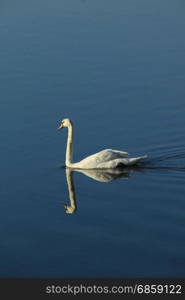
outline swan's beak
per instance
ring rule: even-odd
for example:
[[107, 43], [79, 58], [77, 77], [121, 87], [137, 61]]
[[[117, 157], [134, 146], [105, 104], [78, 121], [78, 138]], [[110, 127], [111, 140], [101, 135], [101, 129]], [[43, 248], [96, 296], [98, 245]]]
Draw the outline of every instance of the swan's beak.
[[59, 130], [64, 128], [63, 124], [61, 124], [57, 129]]

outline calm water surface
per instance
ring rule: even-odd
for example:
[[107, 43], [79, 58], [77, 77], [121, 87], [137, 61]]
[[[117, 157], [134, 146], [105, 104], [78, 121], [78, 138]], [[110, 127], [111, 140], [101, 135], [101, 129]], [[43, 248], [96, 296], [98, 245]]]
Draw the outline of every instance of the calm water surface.
[[[48, 1], [38, 0], [30, 2], [17, 1], [16, 8], [8, 1], [2, 5], [0, 24], [0, 97], [1, 171], [0, 232], [1, 236], [0, 249], [0, 277], [143, 277], [185, 277], [185, 83], [185, 20], [184, 15], [185, 5], [183, 1], [120, 1], [105, 0], [99, 1]], [[116, 179], [115, 174], [84, 174], [77, 171], [67, 175], [64, 166], [67, 131], [57, 132], [56, 128], [63, 117], [68, 117], [73, 120], [75, 133], [74, 142], [74, 160], [78, 161], [84, 157], [105, 148], [113, 148], [127, 151], [132, 155], [148, 154], [149, 158], [140, 168], [125, 170], [121, 177]], [[110, 182], [101, 182], [91, 177], [105, 178]], [[67, 214], [65, 210], [71, 210], [72, 214]]]

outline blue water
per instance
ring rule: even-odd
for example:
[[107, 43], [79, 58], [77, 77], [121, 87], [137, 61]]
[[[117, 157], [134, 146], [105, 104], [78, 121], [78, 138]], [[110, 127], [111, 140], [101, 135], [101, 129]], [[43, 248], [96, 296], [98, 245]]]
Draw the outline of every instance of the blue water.
[[[0, 23], [0, 125], [1, 147], [0, 162], [1, 166], [0, 229], [0, 277], [174, 277], [185, 277], [185, 92], [185, 22], [184, 13], [185, 5], [183, 1], [160, 1], [136, 0], [116, 1], [108, 0], [80, 1], [38, 0], [36, 1], [16, 1], [16, 5], [8, 1], [2, 5]], [[64, 166], [67, 131], [57, 132], [57, 126], [64, 117], [70, 117], [74, 124], [74, 160], [78, 161], [86, 156], [106, 148], [118, 149], [127, 151], [132, 155], [148, 154], [149, 158], [137, 169], [131, 170], [123, 177], [107, 182], [100, 182], [76, 171], [70, 179], [74, 187], [76, 202], [74, 213], [67, 214], [63, 204], [70, 205], [66, 175]]]

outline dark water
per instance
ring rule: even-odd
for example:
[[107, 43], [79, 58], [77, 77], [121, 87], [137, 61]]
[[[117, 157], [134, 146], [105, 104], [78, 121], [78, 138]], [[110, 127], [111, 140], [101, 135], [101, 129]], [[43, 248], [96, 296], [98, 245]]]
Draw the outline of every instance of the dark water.
[[[0, 277], [133, 277], [138, 276], [155, 277], [185, 277], [185, 62], [185, 22], [184, 13], [185, 5], [183, 1], [112, 0], [92, 1], [48, 1], [30, 1], [5, 2], [1, 4], [0, 33], [0, 104], [1, 162], [0, 232], [1, 236], [0, 249]], [[105, 148], [111, 148], [129, 151], [131, 155], [149, 154], [149, 158], [139, 169], [129, 170], [123, 177], [106, 183], [97, 181], [81, 173], [74, 172], [68, 184], [74, 184], [77, 210], [72, 214], [66, 214], [62, 202], [70, 206], [64, 166], [66, 139], [66, 132], [56, 132], [59, 121], [65, 117], [71, 117], [75, 127], [74, 150], [74, 160], [78, 161], [84, 157]]]

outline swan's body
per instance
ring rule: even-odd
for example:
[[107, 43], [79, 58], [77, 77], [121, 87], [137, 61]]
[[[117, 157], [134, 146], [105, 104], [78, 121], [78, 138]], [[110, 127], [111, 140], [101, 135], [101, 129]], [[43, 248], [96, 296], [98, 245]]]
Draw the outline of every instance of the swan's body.
[[136, 163], [144, 158], [145, 157], [129, 158], [128, 157], [128, 153], [123, 151], [108, 149], [106, 149], [99, 152], [89, 156], [77, 163], [73, 163], [72, 166], [73, 168], [88, 169], [107, 169], [119, 167], [125, 165], [125, 166], [132, 165], [136, 164]]
[[68, 130], [67, 146], [66, 151], [66, 167], [80, 169], [110, 169], [125, 166], [131, 166], [144, 159], [148, 156], [144, 156], [131, 158], [128, 157], [128, 153], [123, 151], [108, 149], [103, 150], [95, 154], [89, 156], [79, 162], [75, 163], [72, 162], [72, 154], [73, 132], [73, 127], [72, 122], [68, 119], [64, 119], [61, 123], [58, 129], [61, 129], [67, 126]]

